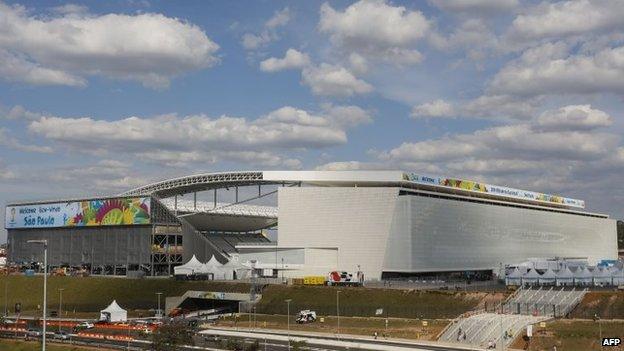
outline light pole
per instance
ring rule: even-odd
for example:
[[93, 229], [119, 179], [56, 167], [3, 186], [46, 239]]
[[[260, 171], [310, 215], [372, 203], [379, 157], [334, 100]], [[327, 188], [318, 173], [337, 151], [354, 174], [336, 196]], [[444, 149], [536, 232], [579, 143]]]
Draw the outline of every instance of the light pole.
[[63, 288], [59, 288], [59, 310], [58, 314], [59, 318], [59, 323], [58, 328], [59, 326], [59, 333], [61, 330], [61, 325], [60, 320], [62, 317], [62, 294], [63, 290], [66, 290]]
[[7, 273], [7, 278], [5, 281], [5, 285], [4, 304], [5, 306], [4, 311], [4, 316], [7, 317], [8, 317], [8, 275]]
[[161, 295], [164, 293], [160, 292], [157, 292], [156, 294], [158, 299], [158, 303], [156, 317], [160, 319], [162, 319], [161, 304], [160, 305], [161, 299]]
[[337, 309], [337, 333], [339, 336], [340, 332], [340, 321], [339, 304], [339, 295], [341, 291], [339, 290], [338, 289], [336, 293]]
[[284, 301], [287, 303], [287, 321], [288, 339], [288, 350], [290, 350], [290, 325], [289, 321], [290, 315], [290, 303], [292, 300], [293, 299], [288, 299]]
[[43, 244], [44, 252], [44, 280], [43, 303], [43, 318], [42, 341], [42, 351], [46, 351], [46, 321], [47, 307], [46, 309], [47, 301], [47, 252], [48, 240], [28, 240], [27, 243], [38, 244]]

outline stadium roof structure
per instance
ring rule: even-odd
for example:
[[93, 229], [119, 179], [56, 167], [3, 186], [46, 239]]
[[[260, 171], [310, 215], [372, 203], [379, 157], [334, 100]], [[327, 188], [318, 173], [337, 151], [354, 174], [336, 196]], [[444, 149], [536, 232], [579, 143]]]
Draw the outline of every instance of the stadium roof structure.
[[271, 184], [287, 185], [340, 186], [369, 187], [396, 187], [421, 190], [494, 200], [555, 208], [570, 209], [586, 207], [584, 201], [575, 199], [483, 183], [474, 181], [443, 177], [425, 175], [400, 171], [245, 171], [241, 172], [230, 172], [208, 173], [193, 175], [170, 179], [142, 186], [125, 192], [119, 195], [126, 196], [148, 195], [164, 198], [207, 190], [243, 186]]
[[183, 217], [198, 230], [207, 230], [239, 232], [248, 232], [272, 227], [277, 224], [277, 207], [252, 205], [242, 204], [216, 203], [201, 201], [196, 201], [167, 198], [160, 201], [171, 211], [179, 217]]

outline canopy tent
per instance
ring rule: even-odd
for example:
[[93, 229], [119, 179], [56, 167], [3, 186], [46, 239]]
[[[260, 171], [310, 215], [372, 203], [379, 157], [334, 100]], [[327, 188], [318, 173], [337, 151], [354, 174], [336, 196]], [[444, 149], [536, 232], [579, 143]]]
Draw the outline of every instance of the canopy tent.
[[611, 285], [612, 281], [611, 277], [611, 273], [608, 269], [604, 268], [595, 268], [593, 272], [593, 278], [595, 287], [596, 286]]
[[574, 283], [574, 275], [568, 267], [564, 267], [564, 268], [559, 270], [556, 274], [556, 284], [557, 286], [568, 285], [573, 285]]
[[180, 266], [174, 267], [174, 275], [186, 275], [201, 274], [205, 271], [204, 266], [196, 257], [194, 254], [191, 259], [186, 263]]
[[555, 284], [556, 280], [556, 275], [554, 271], [549, 268], [538, 278], [539, 284], [546, 285]]
[[117, 304], [116, 300], [113, 300], [111, 304], [106, 308], [100, 311], [100, 320], [104, 321], [113, 322], [125, 322], [127, 319], [127, 311], [122, 308]]
[[522, 285], [522, 274], [518, 268], [516, 266], [513, 271], [506, 276], [506, 285], [511, 286], [513, 285], [516, 286]]
[[224, 273], [226, 280], [233, 280], [247, 278], [251, 270], [238, 262], [237, 260], [235, 263], [233, 259], [224, 264], [221, 268]]
[[531, 268], [527, 273], [522, 276], [522, 283], [525, 284], [537, 284], [539, 281], [540, 275], [535, 269]]
[[622, 269], [616, 270], [612, 270], [612, 282], [614, 286], [624, 285], [624, 268]]
[[591, 285], [593, 281], [593, 277], [592, 273], [587, 270], [584, 266], [580, 266], [573, 274], [574, 274], [574, 281], [575, 285]]
[[210, 260], [204, 264], [203, 265], [203, 271], [208, 274], [212, 274], [214, 280], [220, 280], [225, 279], [225, 275], [223, 269], [223, 265], [216, 259], [214, 255], [210, 258]]

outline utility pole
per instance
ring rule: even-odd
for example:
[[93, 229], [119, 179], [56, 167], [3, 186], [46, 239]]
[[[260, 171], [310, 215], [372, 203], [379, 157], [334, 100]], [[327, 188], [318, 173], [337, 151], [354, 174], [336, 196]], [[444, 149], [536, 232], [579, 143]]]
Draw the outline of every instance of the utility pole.
[[287, 321], [288, 339], [288, 350], [290, 351], [290, 312], [290, 303], [292, 300], [293, 299], [288, 299], [284, 301], [287, 303]]
[[339, 301], [339, 295], [341, 291], [339, 290], [338, 289], [336, 293], [336, 297], [337, 305], [336, 303], [337, 309], [337, 333], [339, 336], [340, 332], [340, 318]]
[[28, 240], [27, 243], [39, 244], [43, 244], [44, 252], [44, 280], [43, 303], [43, 317], [42, 340], [42, 351], [46, 351], [46, 321], [47, 307], [46, 309], [47, 303], [47, 252], [48, 240]]
[[160, 319], [162, 319], [163, 314], [161, 310], [161, 295], [164, 293], [160, 292], [157, 292], [156, 294], [158, 299], [158, 303], [156, 317]]
[[[62, 293], [64, 289], [65, 288], [59, 288], [59, 309], [58, 316], [59, 314], [59, 319], [61, 318], [62, 318]], [[61, 330], [61, 326], [60, 319], [59, 322], [59, 333]]]

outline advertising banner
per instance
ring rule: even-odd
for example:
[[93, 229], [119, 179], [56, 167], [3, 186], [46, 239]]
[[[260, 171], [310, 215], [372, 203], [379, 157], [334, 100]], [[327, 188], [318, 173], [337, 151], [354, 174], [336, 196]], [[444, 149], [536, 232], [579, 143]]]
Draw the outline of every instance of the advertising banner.
[[491, 185], [474, 181], [440, 177], [420, 175], [413, 173], [405, 173], [404, 179], [415, 183], [453, 188], [474, 192], [485, 193], [498, 196], [526, 200], [530, 200], [542, 202], [559, 204], [573, 207], [584, 208], [585, 204], [583, 200], [579, 200], [552, 195], [500, 186]]
[[144, 197], [102, 199], [27, 205], [6, 206], [5, 229], [20, 228], [45, 228], [83, 226], [133, 225], [150, 223], [150, 197]]

